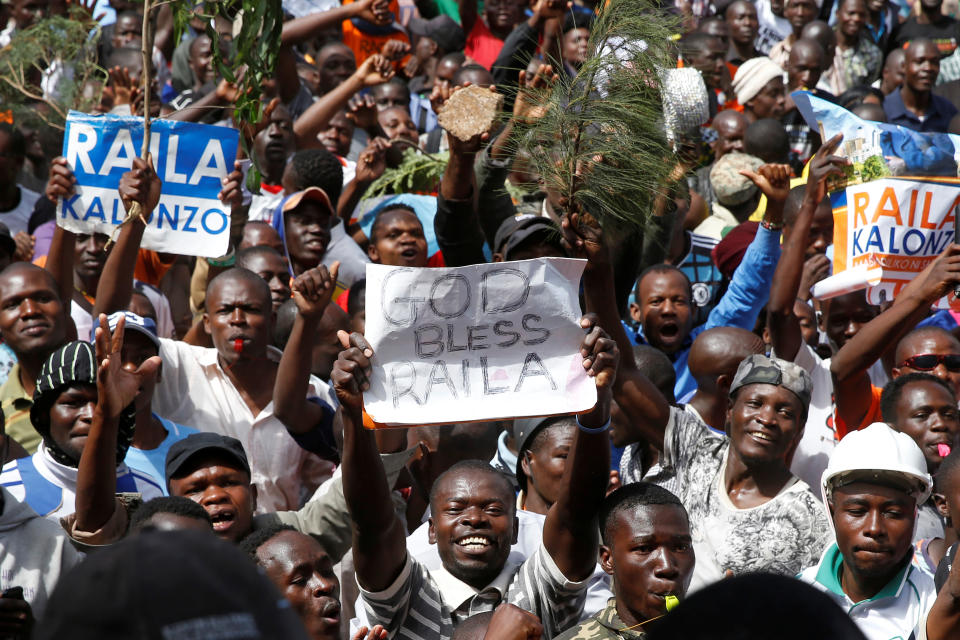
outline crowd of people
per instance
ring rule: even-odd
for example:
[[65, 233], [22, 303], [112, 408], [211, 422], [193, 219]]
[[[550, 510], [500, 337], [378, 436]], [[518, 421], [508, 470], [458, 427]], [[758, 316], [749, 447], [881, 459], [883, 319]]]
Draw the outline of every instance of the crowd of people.
[[[155, 117], [238, 128], [247, 141], [224, 178], [219, 198], [230, 214], [230, 251], [215, 259], [159, 252], [141, 246], [164, 185], [151, 159], [132, 158], [116, 189], [125, 208], [142, 210], [109, 235], [71, 232], [57, 225], [57, 205], [78, 193], [75, 170], [61, 154], [63, 133], [36, 120], [71, 76], [69, 59], [42, 73], [40, 94], [0, 118], [0, 452], [0, 638], [291, 638], [372, 640], [835, 637], [877, 640], [960, 638], [960, 566], [953, 567], [960, 534], [960, 314], [931, 308], [960, 285], [960, 244], [953, 243], [882, 308], [870, 304], [863, 290], [819, 300], [811, 289], [830, 274], [834, 224], [827, 183], [845, 170], [841, 136], [826, 140], [799, 115], [792, 93], [804, 89], [863, 118], [924, 132], [960, 133], [960, 24], [944, 0], [688, 0], [650, 3], [649, 17], [677, 28], [667, 47], [679, 69], [694, 70], [706, 120], [689, 130], [663, 133], [673, 144], [671, 184], [616, 232], [550, 189], [515, 140], [542, 115], [525, 91], [546, 92], [596, 54], [588, 43], [606, 3], [593, 0], [371, 0], [289, 3], [259, 122], [239, 122], [233, 111], [239, 89], [218, 72], [214, 51], [230, 66], [236, 16], [204, 17], [202, 3], [180, 36], [164, 3], [151, 14], [150, 96], [143, 87], [142, 1], [3, 0], [0, 7], [0, 46], [16, 47], [18, 35], [54, 15], [101, 21], [96, 56], [104, 71], [78, 89], [97, 114], [135, 115], [149, 96]], [[586, 414], [469, 422], [452, 412], [443, 426], [377, 429], [362, 405], [378, 355], [365, 337], [367, 264], [426, 269], [552, 257], [584, 259], [580, 357], [598, 400]], [[446, 133], [437, 118], [451, 96], [469, 85], [504, 94], [503, 111], [489, 130], [466, 140]], [[442, 176], [425, 190], [369, 195], [370, 185], [410, 162], [409, 148], [445, 160]], [[261, 173], [259, 189], [248, 186], [250, 164]]]

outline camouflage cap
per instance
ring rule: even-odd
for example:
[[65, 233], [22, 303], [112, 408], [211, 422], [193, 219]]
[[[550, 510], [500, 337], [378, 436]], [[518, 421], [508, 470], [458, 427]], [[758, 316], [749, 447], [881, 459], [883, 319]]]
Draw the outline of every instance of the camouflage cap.
[[770, 384], [784, 387], [798, 396], [805, 408], [809, 406], [811, 397], [812, 383], [808, 373], [797, 364], [777, 358], [773, 358], [760, 354], [754, 354], [744, 359], [739, 366], [730, 389], [731, 398], [741, 387], [751, 384]]
[[710, 181], [719, 203], [726, 206], [735, 206], [746, 202], [756, 194], [758, 190], [757, 186], [748, 178], [739, 174], [740, 170], [756, 171], [763, 164], [762, 160], [751, 155], [739, 152], [729, 152], [716, 161], [710, 172]]

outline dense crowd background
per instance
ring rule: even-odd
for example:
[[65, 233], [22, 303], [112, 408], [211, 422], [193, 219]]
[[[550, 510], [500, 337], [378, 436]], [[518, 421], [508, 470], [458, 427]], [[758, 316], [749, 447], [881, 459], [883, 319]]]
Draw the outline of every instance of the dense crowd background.
[[[287, 3], [275, 70], [264, 84], [261, 121], [237, 121], [238, 88], [217, 74], [215, 50], [231, 65], [233, 18], [193, 19], [179, 37], [168, 5], [154, 11], [149, 97], [155, 117], [236, 127], [250, 144], [223, 180], [220, 199], [231, 212], [230, 251], [209, 260], [143, 249], [144, 224], [159, 202], [161, 182], [150, 161], [135, 159], [117, 189], [126, 208], [138, 202], [147, 218], [130, 220], [113, 236], [71, 233], [56, 225], [57, 202], [75, 194], [76, 178], [62, 154], [62, 132], [22, 113], [45, 115], [73, 77], [68, 59], [37, 75], [41, 92], [0, 117], [0, 390], [4, 430], [0, 482], [0, 638], [410, 638], [874, 638], [960, 638], [960, 569], [952, 566], [960, 530], [960, 315], [930, 307], [960, 283], [960, 245], [952, 244], [890, 303], [873, 307], [862, 290], [820, 301], [810, 288], [831, 273], [833, 219], [825, 184], [849, 162], [802, 119], [790, 93], [805, 89], [864, 118], [925, 132], [960, 133], [960, 8], [942, 0], [680, 0], [650, 4], [649, 19], [676, 26], [667, 47], [681, 72], [663, 93], [664, 109], [696, 118], [695, 126], [663, 131], [672, 144], [670, 183], [614, 232], [549, 188], [516, 139], [544, 113], [534, 102], [595, 55], [588, 43], [603, 4], [584, 0], [367, 0]], [[366, 264], [434, 268], [557, 256], [584, 258], [582, 364], [599, 391], [597, 405], [586, 414], [486, 422], [376, 430], [361, 401], [377, 357], [364, 335]], [[16, 47], [18, 34], [54, 15], [101, 21], [96, 58], [102, 68], [77, 91], [98, 113], [139, 114], [143, 106], [142, 3], [125, 0], [4, 0], [0, 6], [0, 47]], [[504, 107], [492, 128], [466, 141], [445, 133], [437, 117], [452, 94], [470, 86], [504, 94]], [[370, 194], [380, 178], [410, 172], [417, 155], [441, 163], [436, 176], [408, 192]], [[259, 189], [249, 189], [250, 161], [262, 174]]]

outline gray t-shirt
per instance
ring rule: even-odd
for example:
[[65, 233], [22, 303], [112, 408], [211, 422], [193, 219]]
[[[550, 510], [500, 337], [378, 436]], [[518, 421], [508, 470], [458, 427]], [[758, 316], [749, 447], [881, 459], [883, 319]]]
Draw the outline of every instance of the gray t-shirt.
[[671, 406], [669, 422], [666, 429], [661, 464], [665, 472], [673, 474], [671, 485], [688, 511], [696, 558], [696, 566], [690, 589], [695, 590], [722, 578], [728, 569], [736, 575], [754, 572], [767, 572], [791, 576], [816, 563], [833, 537], [824, 506], [813, 496], [806, 484], [794, 476], [774, 498], [759, 506], [741, 510], [732, 503], [724, 487], [724, 475], [730, 441], [728, 437], [712, 431], [692, 413]]

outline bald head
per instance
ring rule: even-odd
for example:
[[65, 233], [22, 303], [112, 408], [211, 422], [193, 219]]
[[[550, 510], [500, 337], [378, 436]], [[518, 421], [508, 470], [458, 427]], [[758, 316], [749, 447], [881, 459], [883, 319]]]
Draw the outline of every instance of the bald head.
[[716, 160], [732, 151], [742, 151], [744, 137], [750, 121], [743, 114], [737, 111], [730, 109], [721, 111], [714, 117], [711, 127], [717, 134], [717, 138], [712, 144]]
[[960, 354], [960, 341], [950, 332], [940, 327], [930, 326], [915, 329], [902, 338], [896, 349], [895, 356], [896, 365], [910, 357], [925, 354]]
[[250, 294], [266, 304], [272, 309], [272, 296], [268, 285], [259, 275], [247, 269], [239, 267], [234, 267], [218, 275], [207, 284], [206, 295], [208, 300], [215, 296], [224, 285], [236, 283], [242, 285]]
[[832, 65], [836, 47], [836, 36], [834, 30], [824, 21], [816, 20], [805, 25], [801, 33], [801, 38], [812, 39], [818, 42], [822, 47], [824, 54], [823, 68], [828, 69]]
[[697, 382], [700, 389], [706, 391], [716, 388], [718, 376], [727, 376], [731, 381], [742, 360], [751, 355], [764, 353], [763, 340], [755, 334], [744, 329], [733, 327], [717, 327], [703, 332], [695, 340], [690, 351], [688, 363], [691, 374]]
[[802, 61], [809, 63], [815, 62], [819, 65], [822, 65], [824, 53], [823, 48], [818, 41], [811, 38], [801, 38], [794, 43], [789, 58], [792, 63], [798, 63]]
[[819, 81], [825, 66], [825, 57], [824, 50], [818, 41], [810, 38], [800, 38], [794, 44], [791, 50], [786, 68], [788, 76], [788, 88], [792, 90], [815, 87]]

